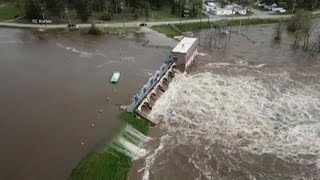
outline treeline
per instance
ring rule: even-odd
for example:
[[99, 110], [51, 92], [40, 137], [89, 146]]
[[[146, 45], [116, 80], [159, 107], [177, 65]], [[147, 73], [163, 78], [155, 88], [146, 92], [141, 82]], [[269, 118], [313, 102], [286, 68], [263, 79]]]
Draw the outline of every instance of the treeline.
[[125, 13], [125, 17], [137, 19], [142, 16], [147, 18], [151, 16], [152, 11], [162, 10], [164, 8], [170, 8], [171, 14], [174, 14], [178, 16], [184, 16], [184, 12], [187, 7], [188, 11], [188, 16], [192, 17], [197, 16], [200, 11], [202, 4], [202, 0], [189, 0], [187, 5], [185, 0], [15, 0], [18, 7], [23, 8], [28, 19], [41, 18], [43, 13], [45, 13], [47, 17], [65, 17], [65, 15], [71, 11], [74, 12], [77, 17], [83, 21], [88, 21], [89, 17], [94, 14], [100, 14], [99, 18], [102, 20], [109, 20], [113, 19], [114, 15], [119, 14]]

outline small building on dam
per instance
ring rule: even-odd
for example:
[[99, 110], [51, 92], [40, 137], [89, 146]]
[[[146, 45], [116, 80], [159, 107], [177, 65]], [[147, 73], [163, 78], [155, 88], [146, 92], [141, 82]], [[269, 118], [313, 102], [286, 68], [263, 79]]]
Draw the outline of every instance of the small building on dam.
[[194, 38], [184, 37], [171, 52], [171, 56], [173, 60], [173, 61], [177, 66], [179, 70], [183, 71], [190, 65], [197, 53], [198, 45], [197, 40], [198, 42], [197, 38]]
[[148, 119], [148, 115], [157, 100], [167, 89], [170, 83], [174, 78], [176, 73], [180, 73], [185, 71], [195, 58], [198, 52], [198, 42], [197, 38], [184, 37], [176, 46], [171, 52], [171, 55], [160, 68], [149, 80], [147, 84], [145, 84], [138, 94], [135, 95], [132, 100], [132, 103], [129, 109], [135, 113], [150, 121], [154, 124], [156, 124], [159, 122], [154, 122]]

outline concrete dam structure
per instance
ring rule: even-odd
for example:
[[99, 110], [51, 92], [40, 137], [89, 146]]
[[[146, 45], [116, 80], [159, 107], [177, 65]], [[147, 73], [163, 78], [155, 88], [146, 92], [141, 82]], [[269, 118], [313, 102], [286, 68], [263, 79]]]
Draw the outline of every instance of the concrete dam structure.
[[197, 38], [184, 37], [171, 52], [171, 54], [156, 73], [151, 77], [149, 79], [148, 83], [144, 85], [140, 92], [134, 96], [132, 100], [132, 104], [130, 105], [129, 110], [136, 114], [137, 114], [144, 118], [148, 120], [153, 124], [157, 124], [159, 122], [154, 122], [148, 119], [148, 115], [157, 100], [167, 89], [170, 83], [174, 78], [176, 73], [180, 73], [186, 71], [188, 67], [196, 57], [198, 50], [198, 42]]

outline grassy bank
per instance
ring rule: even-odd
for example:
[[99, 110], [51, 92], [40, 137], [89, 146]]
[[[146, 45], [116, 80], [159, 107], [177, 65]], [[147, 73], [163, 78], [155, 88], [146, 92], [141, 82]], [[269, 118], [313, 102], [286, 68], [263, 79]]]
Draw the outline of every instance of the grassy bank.
[[[206, 21], [201, 22], [203, 23], [198, 22], [194, 23], [188, 23], [187, 26], [187, 31], [197, 32], [203, 29], [209, 29], [212, 27], [218, 27], [220, 22], [218, 21], [212, 23], [212, 25]], [[283, 19], [263, 19], [254, 18], [250, 19], [247, 19], [241, 20], [241, 24], [242, 26], [249, 25], [268, 24], [274, 23], [278, 23], [280, 20], [284, 22], [287, 20]], [[151, 28], [170, 37], [178, 36], [179, 34], [178, 32], [173, 29], [170, 25], [161, 25], [157, 26], [154, 26]], [[240, 25], [240, 20], [228, 20], [228, 26], [238, 26]], [[175, 26], [181, 30], [181, 31], [185, 33], [186, 27], [185, 23], [181, 24], [175, 24]]]
[[20, 12], [18, 7], [13, 4], [11, 4], [5, 5], [5, 2], [3, 7], [2, 5], [0, 8], [0, 21], [9, 20], [14, 18], [14, 16], [21, 16], [22, 14]]
[[[88, 154], [81, 160], [77, 166], [72, 172], [68, 180], [109, 180], [113, 179], [118, 180], [123, 180], [127, 179], [127, 176], [132, 162], [131, 158], [126, 155], [125, 154], [111, 149], [108, 149], [104, 151], [94, 151]], [[131, 113], [124, 112], [119, 115], [119, 117], [121, 120], [129, 124], [142, 133], [146, 135], [149, 131], [149, 124], [143, 120], [138, 119], [134, 117]]]

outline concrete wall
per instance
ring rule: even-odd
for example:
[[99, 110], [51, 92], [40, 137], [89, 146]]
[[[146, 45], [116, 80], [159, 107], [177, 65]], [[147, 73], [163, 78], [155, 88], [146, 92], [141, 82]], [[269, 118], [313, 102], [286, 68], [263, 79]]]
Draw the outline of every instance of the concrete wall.
[[[172, 55], [173, 60], [177, 66], [180, 71], [185, 71], [185, 70], [190, 63], [191, 65], [191, 61], [192, 62], [194, 58], [197, 53], [198, 43], [198, 39], [190, 48], [187, 52], [188, 53], [183, 53], [171, 52], [171, 57]], [[176, 61], [175, 59], [176, 57]]]

